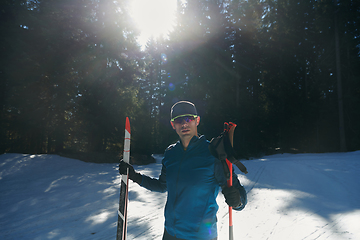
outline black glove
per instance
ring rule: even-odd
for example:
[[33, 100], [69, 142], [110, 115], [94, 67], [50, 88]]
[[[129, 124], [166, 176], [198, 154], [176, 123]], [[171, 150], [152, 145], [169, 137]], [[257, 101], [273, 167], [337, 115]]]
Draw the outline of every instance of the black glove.
[[126, 175], [127, 173], [127, 169], [129, 169], [129, 179], [130, 179], [134, 182], [141, 184], [142, 179], [142, 175], [134, 170], [133, 166], [129, 164], [122, 160], [121, 160], [119, 164], [119, 173], [122, 175]]
[[223, 188], [222, 192], [224, 195], [226, 200], [225, 200], [228, 205], [232, 207], [236, 208], [242, 205], [241, 199], [240, 197], [240, 193], [238, 189], [236, 187], [232, 186], [231, 187], [227, 187]]

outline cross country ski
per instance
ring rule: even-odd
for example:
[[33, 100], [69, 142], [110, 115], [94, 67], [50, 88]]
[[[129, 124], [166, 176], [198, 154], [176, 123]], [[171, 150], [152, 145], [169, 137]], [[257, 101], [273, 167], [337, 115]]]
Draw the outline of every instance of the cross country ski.
[[[117, 236], [116, 240], [124, 240], [126, 239], [127, 229], [127, 214], [128, 192], [128, 185], [129, 181], [128, 174], [128, 170], [126, 175], [121, 175], [120, 196], [118, 214], [117, 232]], [[126, 117], [125, 132], [124, 145], [123, 160], [127, 163], [129, 163], [130, 155], [130, 139], [131, 135], [130, 126], [130, 122], [128, 117]]]

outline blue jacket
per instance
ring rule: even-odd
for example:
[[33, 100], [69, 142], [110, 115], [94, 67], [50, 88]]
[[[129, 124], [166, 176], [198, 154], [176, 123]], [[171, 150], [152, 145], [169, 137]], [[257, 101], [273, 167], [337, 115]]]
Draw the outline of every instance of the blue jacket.
[[[187, 149], [185, 151], [180, 141], [168, 147], [162, 161], [162, 168], [161, 173], [158, 179], [153, 178], [143, 175], [141, 186], [153, 191], [163, 192], [168, 191], [167, 202], [165, 208], [165, 227], [168, 233], [178, 238], [190, 240], [195, 239], [211, 239], [217, 237], [216, 215], [218, 208], [216, 200], [219, 190], [226, 185], [226, 180], [221, 162], [212, 156], [208, 148], [209, 143], [204, 136], [199, 137], [194, 136], [191, 140]], [[234, 210], [239, 210], [243, 209], [247, 202], [246, 191], [240, 183], [236, 174], [233, 174], [233, 185], [239, 189], [243, 205]]]

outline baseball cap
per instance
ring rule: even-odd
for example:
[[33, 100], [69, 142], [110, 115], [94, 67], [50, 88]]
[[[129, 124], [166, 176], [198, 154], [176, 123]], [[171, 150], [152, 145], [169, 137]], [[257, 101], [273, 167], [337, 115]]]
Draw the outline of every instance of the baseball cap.
[[192, 103], [188, 101], [180, 101], [176, 103], [171, 107], [171, 120], [173, 120], [177, 118], [177, 117], [191, 115], [197, 115], [197, 111], [195, 105]]

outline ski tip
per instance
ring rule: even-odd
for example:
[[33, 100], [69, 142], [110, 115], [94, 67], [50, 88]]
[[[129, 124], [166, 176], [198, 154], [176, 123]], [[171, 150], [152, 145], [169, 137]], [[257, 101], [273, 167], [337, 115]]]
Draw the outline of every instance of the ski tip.
[[130, 130], [130, 122], [128, 117], [126, 117], [126, 122], [125, 129], [130, 133], [131, 133]]

